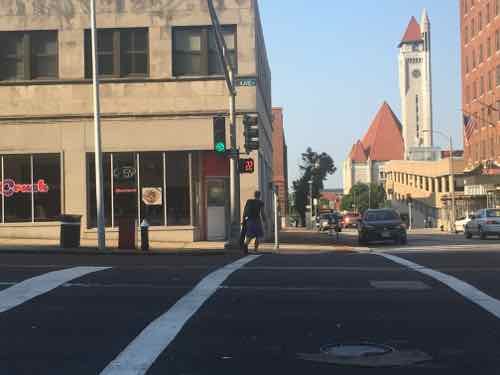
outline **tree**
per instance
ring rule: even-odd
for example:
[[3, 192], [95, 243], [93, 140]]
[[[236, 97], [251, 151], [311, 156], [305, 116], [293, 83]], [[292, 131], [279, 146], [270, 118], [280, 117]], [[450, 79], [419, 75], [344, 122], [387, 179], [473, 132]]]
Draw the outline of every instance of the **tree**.
[[381, 208], [385, 206], [386, 202], [386, 193], [382, 185], [375, 184], [373, 183], [369, 185], [368, 184], [358, 183], [352, 187], [349, 193], [342, 198], [341, 209], [345, 211], [356, 211], [362, 213], [369, 208]]
[[305, 225], [306, 206], [309, 202], [309, 181], [312, 180], [312, 198], [320, 198], [320, 193], [324, 187], [324, 181], [327, 179], [328, 175], [332, 175], [336, 170], [333, 159], [326, 152], [320, 153], [315, 152], [309, 147], [301, 156], [301, 163], [299, 167], [301, 171], [301, 176], [297, 180], [293, 181], [294, 201], [295, 208], [301, 219], [303, 225]]

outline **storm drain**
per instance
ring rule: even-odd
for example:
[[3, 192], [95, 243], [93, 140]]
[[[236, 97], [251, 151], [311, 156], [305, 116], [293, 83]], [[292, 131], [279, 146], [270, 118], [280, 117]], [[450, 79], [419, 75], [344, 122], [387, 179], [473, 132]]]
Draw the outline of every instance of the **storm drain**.
[[369, 367], [402, 367], [414, 365], [424, 362], [430, 361], [432, 358], [426, 353], [416, 350], [398, 350], [387, 345], [363, 342], [351, 343], [329, 345], [322, 348], [319, 353], [311, 354], [299, 354], [298, 357], [304, 360], [346, 366]]

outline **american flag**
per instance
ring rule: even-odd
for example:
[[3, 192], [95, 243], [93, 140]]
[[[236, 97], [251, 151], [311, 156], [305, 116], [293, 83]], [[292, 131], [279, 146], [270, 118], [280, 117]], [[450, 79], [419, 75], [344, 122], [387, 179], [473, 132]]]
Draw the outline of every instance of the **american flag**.
[[469, 141], [473, 133], [476, 126], [476, 123], [473, 117], [469, 115], [465, 115], [463, 116], [464, 136], [466, 143], [469, 143]]

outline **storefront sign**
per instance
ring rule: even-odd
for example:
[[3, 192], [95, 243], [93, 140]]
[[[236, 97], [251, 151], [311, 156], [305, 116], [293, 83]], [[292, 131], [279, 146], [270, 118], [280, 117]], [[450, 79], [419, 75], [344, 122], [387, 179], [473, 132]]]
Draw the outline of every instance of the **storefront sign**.
[[46, 184], [44, 179], [40, 179], [34, 184], [20, 184], [16, 183], [14, 179], [6, 179], [3, 181], [1, 194], [2, 194], [6, 197], [11, 197], [17, 193], [48, 193], [50, 187]]
[[163, 204], [162, 201], [162, 188], [156, 188], [152, 187], [150, 188], [143, 188], [142, 191], [142, 199], [145, 205], [152, 206], [160, 206]]
[[118, 167], [114, 169], [113, 173], [114, 177], [120, 180], [129, 179], [133, 178], [136, 176], [137, 172], [136, 168], [132, 166], [121, 166], [123, 167]]

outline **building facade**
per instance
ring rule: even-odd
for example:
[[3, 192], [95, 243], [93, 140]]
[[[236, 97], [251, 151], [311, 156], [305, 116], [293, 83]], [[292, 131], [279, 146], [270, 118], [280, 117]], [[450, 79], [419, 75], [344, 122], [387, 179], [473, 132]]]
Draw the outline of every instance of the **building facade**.
[[[385, 166], [386, 179], [385, 184], [387, 195], [393, 207], [409, 220], [410, 211], [409, 206], [409, 197], [412, 203], [412, 221], [413, 227], [420, 228], [427, 226], [438, 227], [442, 225], [448, 229], [451, 206], [451, 191], [452, 182], [450, 160], [447, 158], [435, 161], [416, 161], [404, 160], [388, 162]], [[454, 158], [453, 163], [456, 203], [456, 217], [463, 216], [473, 208], [467, 206], [467, 202], [464, 198], [463, 170], [465, 161], [461, 158]]]
[[[105, 215], [108, 238], [117, 238], [119, 218], [127, 216], [150, 221], [152, 241], [190, 241], [226, 238], [229, 224], [229, 161], [213, 152], [213, 118], [228, 115], [227, 91], [216, 51], [207, 4], [196, 0], [169, 1], [97, 0], [97, 8], [99, 73], [101, 77], [101, 100]], [[0, 143], [0, 159], [2, 186], [0, 228], [0, 237], [58, 238], [60, 213], [77, 214], [83, 217], [83, 238], [96, 238], [95, 178], [90, 45], [88, 2], [69, 0], [54, 2], [37, 2], [30, 0], [5, 0], [0, 11], [0, 60], [0, 124], [4, 133]], [[242, 118], [245, 113], [258, 113], [260, 118], [260, 150], [251, 153], [256, 163], [255, 173], [241, 177], [241, 198], [243, 203], [257, 189], [261, 190], [270, 216], [272, 204], [272, 123], [271, 78], [257, 0], [227, 0], [215, 2], [237, 77], [237, 138], [240, 149], [244, 143]], [[229, 124], [226, 120], [226, 136], [229, 141]]]
[[402, 130], [405, 147], [405, 159], [426, 159], [433, 155], [432, 151], [433, 145], [432, 88], [431, 59], [431, 25], [425, 8], [422, 14], [420, 25], [413, 16], [399, 45], [399, 75], [401, 102]]
[[462, 0], [459, 2], [461, 19], [461, 49], [462, 71], [462, 106], [464, 113], [464, 151], [466, 179], [465, 193], [476, 205], [484, 207], [497, 207], [500, 203], [499, 192], [500, 186], [500, 73], [500, 1], [494, 0]]
[[370, 184], [371, 183], [382, 184], [385, 178], [384, 169], [384, 164], [391, 160], [400, 160], [404, 158], [404, 145], [401, 124], [388, 104], [384, 102], [375, 117], [367, 132], [361, 140], [359, 140], [354, 144], [348, 157], [344, 162], [343, 171], [343, 184], [345, 194], [349, 194], [352, 187], [358, 183]]
[[282, 108], [273, 108], [273, 182], [278, 190], [278, 202], [279, 214], [281, 218], [282, 226], [286, 226], [286, 220], [288, 216], [289, 212], [288, 208], [289, 204], [288, 189], [288, 164], [287, 147], [284, 126], [284, 114]]

